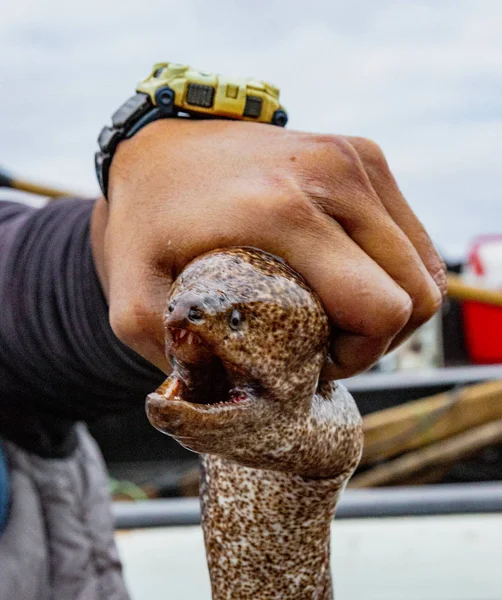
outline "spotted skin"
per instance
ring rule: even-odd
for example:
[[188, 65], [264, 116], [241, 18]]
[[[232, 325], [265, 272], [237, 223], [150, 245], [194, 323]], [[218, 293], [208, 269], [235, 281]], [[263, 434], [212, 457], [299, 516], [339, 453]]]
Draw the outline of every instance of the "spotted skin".
[[203, 478], [201, 488], [202, 518], [213, 600], [328, 599], [333, 597], [329, 565], [330, 547], [330, 526], [339, 496], [359, 461], [362, 448], [361, 418], [351, 395], [338, 383], [319, 380], [321, 369], [327, 358], [329, 328], [327, 317], [317, 297], [294, 271], [279, 259], [253, 248], [236, 248], [212, 252], [196, 259], [179, 275], [172, 289], [166, 313], [166, 350], [173, 363], [173, 373], [147, 400], [147, 414], [153, 425], [188, 448], [203, 454]]

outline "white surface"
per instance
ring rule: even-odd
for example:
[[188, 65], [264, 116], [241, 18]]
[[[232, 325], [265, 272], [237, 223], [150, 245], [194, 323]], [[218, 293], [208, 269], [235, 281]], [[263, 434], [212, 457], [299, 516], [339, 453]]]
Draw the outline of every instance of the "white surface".
[[[502, 600], [502, 515], [472, 515], [465, 516], [337, 521], [333, 527], [333, 560], [335, 579], [336, 600]], [[134, 600], [165, 600], [169, 598], [188, 600], [209, 600], [210, 592], [201, 530], [197, 527], [144, 530], [120, 533], [117, 539], [124, 563], [126, 576]]]

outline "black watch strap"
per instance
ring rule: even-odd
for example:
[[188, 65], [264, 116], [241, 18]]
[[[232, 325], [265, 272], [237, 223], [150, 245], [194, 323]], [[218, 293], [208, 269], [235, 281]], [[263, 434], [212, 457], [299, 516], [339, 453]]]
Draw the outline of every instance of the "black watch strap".
[[147, 124], [160, 118], [175, 116], [174, 104], [167, 101], [163, 107], [160, 103], [156, 107], [152, 102], [148, 94], [139, 92], [127, 100], [112, 116], [112, 127], [106, 126], [101, 130], [98, 139], [99, 150], [95, 155], [95, 165], [97, 177], [103, 195], [107, 200], [109, 173], [111, 162], [118, 143], [133, 136], [136, 132]]

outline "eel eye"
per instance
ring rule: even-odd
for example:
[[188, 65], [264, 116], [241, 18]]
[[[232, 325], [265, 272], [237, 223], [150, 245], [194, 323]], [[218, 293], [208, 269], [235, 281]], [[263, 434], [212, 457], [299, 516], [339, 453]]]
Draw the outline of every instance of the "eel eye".
[[231, 313], [229, 319], [229, 323], [230, 327], [234, 330], [238, 330], [240, 327], [243, 319], [241, 314], [238, 310], [234, 309]]

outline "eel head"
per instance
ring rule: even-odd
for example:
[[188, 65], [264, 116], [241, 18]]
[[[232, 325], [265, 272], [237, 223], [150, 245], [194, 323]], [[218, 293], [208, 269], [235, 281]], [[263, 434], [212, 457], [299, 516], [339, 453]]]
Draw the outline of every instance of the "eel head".
[[276, 257], [252, 248], [233, 248], [211, 252], [197, 258], [184, 269], [172, 287], [165, 314], [166, 352], [173, 368], [172, 374], [156, 391], [148, 396], [146, 405], [148, 418], [157, 429], [172, 436], [192, 451], [219, 455], [250, 467], [295, 470], [295, 464], [306, 460], [301, 449], [305, 446], [312, 455], [312, 435], [325, 427], [324, 441], [329, 443], [339, 411], [332, 401], [334, 384], [319, 381], [319, 374], [327, 356], [329, 331], [328, 320], [319, 300], [297, 273]]

